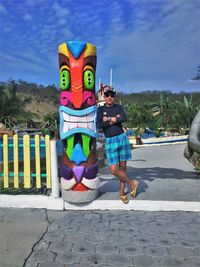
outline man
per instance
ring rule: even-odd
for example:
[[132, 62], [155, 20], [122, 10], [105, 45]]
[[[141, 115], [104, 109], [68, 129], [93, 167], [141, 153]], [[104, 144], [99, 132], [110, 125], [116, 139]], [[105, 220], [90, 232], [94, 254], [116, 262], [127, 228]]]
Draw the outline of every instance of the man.
[[114, 104], [114, 100], [116, 93], [112, 87], [108, 86], [103, 86], [104, 93], [105, 105], [98, 107], [97, 114], [97, 126], [99, 129], [102, 128], [106, 138], [106, 142], [105, 146], [107, 159], [110, 171], [112, 174], [120, 179], [120, 198], [126, 205], [129, 201], [128, 197], [124, 191], [126, 182], [130, 187], [130, 195], [135, 198], [138, 185], [138, 181], [130, 179], [127, 175], [126, 170], [127, 160], [131, 160], [131, 153], [129, 141], [127, 136], [124, 132], [122, 127], [122, 123], [127, 121], [127, 117], [125, 112], [122, 106]]

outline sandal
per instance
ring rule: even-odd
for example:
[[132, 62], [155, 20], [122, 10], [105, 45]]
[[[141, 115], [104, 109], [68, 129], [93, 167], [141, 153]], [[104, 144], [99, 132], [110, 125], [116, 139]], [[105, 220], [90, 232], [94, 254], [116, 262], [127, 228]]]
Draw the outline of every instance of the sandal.
[[136, 197], [137, 189], [139, 184], [138, 181], [135, 181], [135, 185], [133, 190], [130, 191], [130, 194], [132, 198], [135, 198]]
[[128, 196], [127, 195], [124, 195], [120, 196], [121, 199], [124, 204], [128, 204], [129, 202]]

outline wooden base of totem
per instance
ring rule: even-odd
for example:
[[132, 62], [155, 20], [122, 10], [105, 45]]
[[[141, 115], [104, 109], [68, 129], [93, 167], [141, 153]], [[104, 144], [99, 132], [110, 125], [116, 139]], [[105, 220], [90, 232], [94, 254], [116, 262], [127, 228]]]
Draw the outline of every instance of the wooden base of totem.
[[79, 191], [65, 190], [62, 189], [62, 197], [64, 201], [71, 203], [85, 203], [94, 201], [98, 196], [98, 190], [90, 190], [82, 192]]

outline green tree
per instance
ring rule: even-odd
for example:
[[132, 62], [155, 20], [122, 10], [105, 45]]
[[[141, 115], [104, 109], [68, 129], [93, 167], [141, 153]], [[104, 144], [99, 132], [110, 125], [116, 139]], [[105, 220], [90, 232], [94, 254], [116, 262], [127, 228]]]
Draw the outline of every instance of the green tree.
[[188, 97], [184, 96], [182, 101], [177, 102], [176, 108], [177, 108], [175, 113], [174, 115], [174, 119], [179, 127], [186, 129], [190, 128], [191, 122], [192, 124], [193, 119], [198, 111], [200, 107], [200, 105], [194, 105], [193, 102], [192, 96]]
[[170, 100], [170, 99], [167, 95], [161, 94], [160, 97], [159, 101], [152, 103], [149, 104], [153, 113], [154, 120], [153, 125], [154, 123], [154, 128], [167, 128], [171, 126], [172, 126], [172, 124], [174, 113], [176, 109], [176, 103]]
[[9, 81], [10, 82], [0, 86], [0, 96], [1, 100], [0, 111], [0, 121], [2, 121], [7, 118], [9, 118], [14, 122], [19, 122], [26, 121], [32, 117], [31, 113], [25, 111], [25, 106], [27, 102], [29, 99], [22, 100], [17, 93], [17, 83], [13, 80]]
[[50, 113], [46, 114], [43, 118], [43, 121], [48, 123], [48, 125], [50, 128], [53, 124], [53, 128], [58, 128], [59, 122], [59, 113], [57, 112], [55, 113]]

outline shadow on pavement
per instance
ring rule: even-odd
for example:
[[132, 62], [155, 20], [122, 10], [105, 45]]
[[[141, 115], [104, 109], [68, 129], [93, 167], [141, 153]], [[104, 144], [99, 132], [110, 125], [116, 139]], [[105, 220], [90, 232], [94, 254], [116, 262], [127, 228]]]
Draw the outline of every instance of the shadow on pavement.
[[[172, 199], [176, 200], [183, 199], [189, 194], [191, 199], [199, 199], [198, 183], [200, 179], [198, 175], [194, 172], [190, 171], [184, 171], [179, 169], [173, 168], [161, 168], [157, 167], [147, 168], [137, 168], [128, 166], [127, 169], [128, 174], [131, 179], [135, 179], [139, 181], [139, 186], [137, 191], [137, 195], [140, 199], [140, 194], [142, 198], [154, 198], [158, 197], [157, 200], [162, 199]], [[118, 195], [119, 189], [119, 179], [114, 177], [110, 177], [109, 174], [108, 168], [104, 168], [104, 173], [102, 173], [104, 178], [101, 180], [101, 184], [99, 188], [100, 197], [103, 197], [109, 193], [112, 198], [116, 197], [116, 192]], [[129, 193], [129, 188], [127, 186], [126, 193]], [[108, 174], [108, 178], [106, 181], [106, 174]]]
[[140, 178], [141, 177], [142, 180], [149, 180], [149, 181], [159, 178], [166, 179], [164, 178], [171, 179], [176, 179], [180, 180], [187, 179], [200, 179], [198, 175], [194, 172], [190, 171], [185, 171], [180, 169], [172, 168], [162, 168], [158, 167], [146, 168], [139, 168], [127, 167], [127, 170], [128, 174], [131, 178], [140, 176], [138, 177]]

